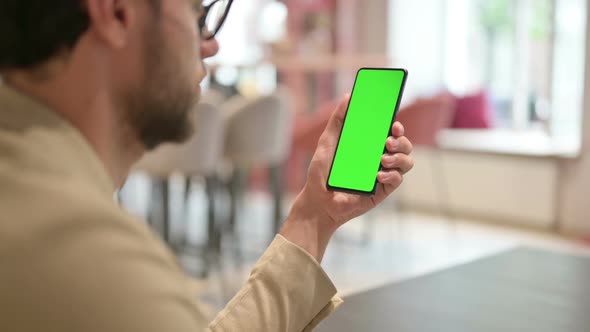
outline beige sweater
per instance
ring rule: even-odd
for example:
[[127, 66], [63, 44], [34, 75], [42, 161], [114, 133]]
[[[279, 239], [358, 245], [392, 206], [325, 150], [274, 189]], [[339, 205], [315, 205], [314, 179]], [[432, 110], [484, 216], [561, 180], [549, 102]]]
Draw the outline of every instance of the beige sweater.
[[303, 250], [278, 235], [257, 264], [244, 287], [212, 323], [207, 322], [192, 294], [189, 280], [177, 265], [174, 256], [150, 231], [144, 224], [124, 212], [113, 201], [113, 184], [95, 153], [79, 132], [56, 114], [32, 100], [0, 83], [0, 331], [62, 332], [67, 331], [108, 332], [155, 331], [173, 332], [196, 331], [309, 331], [341, 302], [336, 296], [335, 288], [317, 262]]

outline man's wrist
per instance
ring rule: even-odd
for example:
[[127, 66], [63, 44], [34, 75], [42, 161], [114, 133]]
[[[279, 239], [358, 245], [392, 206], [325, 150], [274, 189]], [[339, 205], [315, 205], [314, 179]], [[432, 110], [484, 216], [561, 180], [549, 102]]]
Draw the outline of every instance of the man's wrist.
[[306, 203], [305, 197], [300, 196], [296, 201], [280, 233], [285, 238], [303, 249], [316, 259], [318, 263], [321, 263], [325, 251], [330, 240], [337, 228], [328, 216], [313, 208], [313, 204]]

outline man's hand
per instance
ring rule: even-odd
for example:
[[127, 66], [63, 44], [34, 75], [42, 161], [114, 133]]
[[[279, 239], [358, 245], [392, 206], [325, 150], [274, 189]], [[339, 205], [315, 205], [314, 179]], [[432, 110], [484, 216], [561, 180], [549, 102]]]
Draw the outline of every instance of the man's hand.
[[404, 135], [404, 127], [397, 121], [392, 128], [393, 135], [384, 142], [388, 152], [382, 158], [382, 165], [384, 169], [378, 173], [378, 187], [376, 195], [371, 197], [329, 191], [326, 187], [330, 169], [344, 121], [349, 97], [347, 96], [337, 107], [320, 139], [309, 169], [307, 182], [304, 188], [297, 198], [281, 233], [286, 238], [306, 250], [320, 262], [329, 241], [334, 232], [342, 225], [354, 218], [367, 212], [379, 204], [397, 188], [402, 183], [403, 175], [413, 168], [414, 163], [410, 155], [412, 151], [412, 144]]
[[[413, 159], [409, 156], [412, 151], [412, 143], [404, 136], [404, 128], [398, 121], [394, 124], [391, 131], [394, 135], [385, 141], [388, 153], [382, 157], [382, 165], [385, 170], [378, 172], [378, 188], [375, 196], [369, 197], [330, 191], [326, 190], [326, 185], [331, 164], [335, 153], [346, 112], [349, 97], [346, 97], [340, 104], [332, 116], [325, 131], [320, 139], [309, 169], [307, 182], [302, 195], [307, 195], [309, 201], [314, 202], [313, 209], [322, 214], [331, 223], [330, 227], [335, 229], [348, 221], [365, 213], [379, 204], [402, 183], [403, 175], [413, 168]], [[306, 206], [307, 209], [313, 206]]]

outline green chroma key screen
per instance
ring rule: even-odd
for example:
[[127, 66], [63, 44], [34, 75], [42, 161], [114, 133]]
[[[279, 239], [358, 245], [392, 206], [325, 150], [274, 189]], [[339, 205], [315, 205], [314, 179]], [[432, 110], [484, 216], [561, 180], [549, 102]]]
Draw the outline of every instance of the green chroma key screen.
[[358, 71], [343, 127], [327, 185], [329, 189], [364, 194], [374, 194], [376, 189], [377, 175], [381, 165], [381, 159], [385, 150], [385, 142], [391, 131], [391, 127], [397, 111], [405, 83], [407, 71], [403, 69], [383, 69], [363, 68]]

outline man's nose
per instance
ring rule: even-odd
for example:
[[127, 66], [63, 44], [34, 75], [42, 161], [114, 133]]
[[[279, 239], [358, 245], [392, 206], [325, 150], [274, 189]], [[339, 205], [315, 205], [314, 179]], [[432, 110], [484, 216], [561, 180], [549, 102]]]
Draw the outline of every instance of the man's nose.
[[200, 47], [201, 56], [203, 59], [211, 57], [217, 54], [219, 50], [219, 45], [216, 39], [213, 39], [209, 40], [201, 40]]

